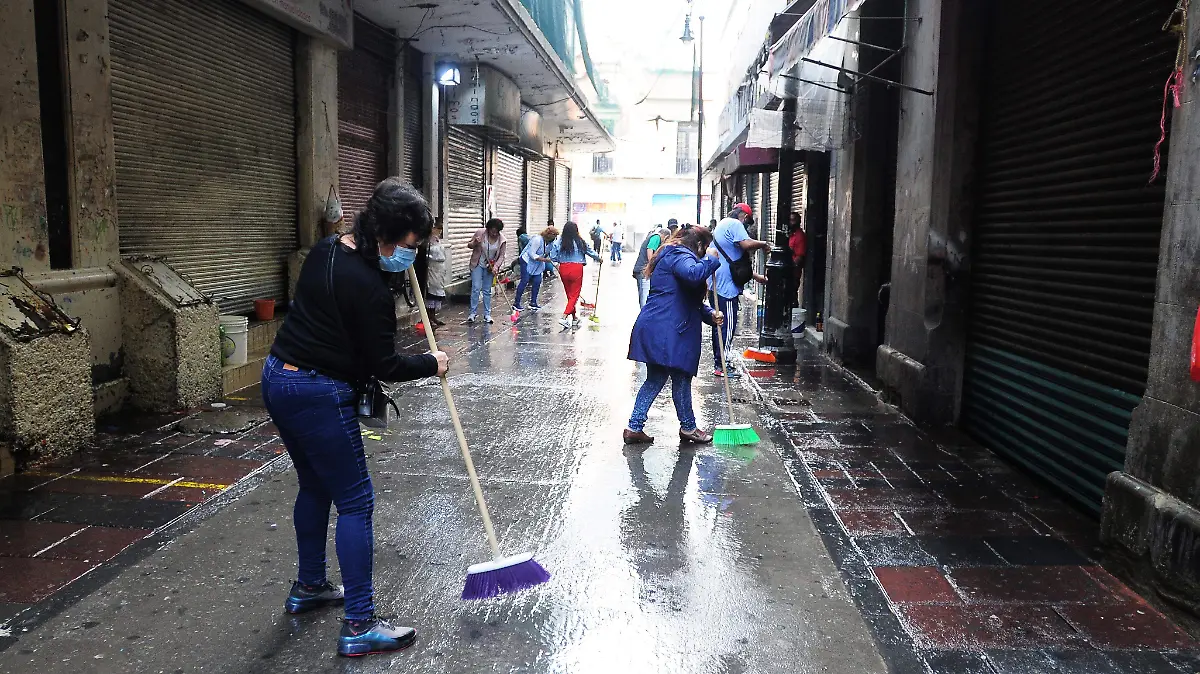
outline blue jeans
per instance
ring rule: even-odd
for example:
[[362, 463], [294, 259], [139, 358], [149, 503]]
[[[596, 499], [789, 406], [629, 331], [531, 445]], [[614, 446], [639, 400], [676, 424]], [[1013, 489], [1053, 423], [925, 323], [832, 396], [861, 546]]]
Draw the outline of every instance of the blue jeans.
[[669, 379], [672, 383], [672, 396], [681, 430], [686, 431], [695, 430], [697, 426], [693, 411], [691, 389], [692, 376], [684, 371], [647, 363], [647, 377], [636, 396], [633, 412], [629, 422], [629, 429], [636, 432], [643, 430], [648, 417], [649, 410]]
[[516, 290], [515, 305], [517, 309], [522, 309], [521, 302], [527, 285], [531, 286], [530, 294], [531, 298], [530, 303], [532, 307], [539, 307], [538, 298], [540, 288], [544, 275], [541, 273], [530, 275], [526, 262], [521, 259], [521, 279]]
[[494, 276], [485, 266], [481, 264], [472, 269], [471, 277], [472, 281], [470, 301], [470, 316], [478, 316], [479, 297], [482, 293], [483, 301], [484, 315], [491, 315], [492, 303], [492, 288]]
[[326, 551], [328, 523], [331, 503], [337, 506], [336, 550], [345, 589], [345, 617], [352, 620], [365, 620], [374, 613], [372, 574], [373, 568], [373, 489], [367, 466], [355, 405], [355, 393], [351, 385], [310, 371], [285, 371], [283, 362], [271, 355], [264, 366], [262, 384], [264, 403], [285, 444], [298, 476], [299, 488], [294, 507], [294, 521], [299, 562], [298, 581], [311, 586], [326, 582]]
[[615, 242], [611, 244], [610, 261], [616, 262], [617, 261], [621, 261], [622, 245], [621, 243], [615, 243]]
[[650, 287], [650, 280], [640, 275], [636, 278], [639, 297], [639, 307], [644, 307], [647, 301]]
[[[715, 369], [722, 370], [723, 366], [718, 341], [718, 330], [721, 330], [722, 338], [727, 351], [731, 348], [730, 340], [736, 333], [739, 308], [739, 297], [727, 298], [717, 295], [719, 306], [715, 308], [724, 314], [725, 322], [721, 329], [715, 326], [712, 329], [712, 346]], [[709, 298], [713, 295], [710, 291]]]

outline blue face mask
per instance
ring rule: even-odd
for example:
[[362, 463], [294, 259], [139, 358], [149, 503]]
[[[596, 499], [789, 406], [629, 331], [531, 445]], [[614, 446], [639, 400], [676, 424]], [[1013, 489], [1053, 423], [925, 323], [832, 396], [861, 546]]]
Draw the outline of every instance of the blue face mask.
[[380, 265], [382, 270], [395, 273], [405, 271], [414, 264], [417, 256], [417, 250], [401, 246], [397, 246], [391, 256], [380, 256]]

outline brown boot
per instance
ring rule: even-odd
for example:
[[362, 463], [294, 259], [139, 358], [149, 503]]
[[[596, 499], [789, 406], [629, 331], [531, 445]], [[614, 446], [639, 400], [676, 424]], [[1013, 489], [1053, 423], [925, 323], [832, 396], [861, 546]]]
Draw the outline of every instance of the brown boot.
[[690, 431], [679, 431], [680, 440], [686, 443], [697, 444], [708, 444], [712, 442], [713, 436], [698, 429]]
[[625, 444], [649, 444], [653, 442], [654, 438], [648, 435], [643, 431], [639, 431], [635, 432], [626, 428], [623, 432], [623, 440]]

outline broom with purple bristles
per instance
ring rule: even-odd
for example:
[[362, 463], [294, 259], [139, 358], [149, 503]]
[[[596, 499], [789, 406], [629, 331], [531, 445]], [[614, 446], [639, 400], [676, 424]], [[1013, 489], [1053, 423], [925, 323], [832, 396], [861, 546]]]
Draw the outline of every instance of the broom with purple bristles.
[[[469, 566], [462, 596], [464, 600], [484, 599], [529, 588], [547, 582], [551, 575], [533, 559], [532, 553], [504, 557], [501, 553], [479, 481], [446, 376], [442, 374], [440, 381], [468, 474], [494, 560]], [[438, 351], [437, 345], [414, 269], [410, 267], [408, 272], [431, 351]]]

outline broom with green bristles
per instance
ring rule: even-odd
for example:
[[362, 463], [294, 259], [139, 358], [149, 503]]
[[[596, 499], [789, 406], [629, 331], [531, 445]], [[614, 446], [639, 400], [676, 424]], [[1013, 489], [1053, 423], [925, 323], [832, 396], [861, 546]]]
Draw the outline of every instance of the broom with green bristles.
[[[734, 415], [729, 380], [722, 326], [713, 326], [717, 334], [721, 361], [728, 414], [729, 424], [716, 426], [713, 433], [713, 445], [747, 445], [754, 444], [760, 441], [759, 436], [751, 425], [739, 425], [734, 423]], [[715, 288], [711, 292], [713, 306], [719, 310]], [[725, 316], [724, 321], [728, 324], [729, 317]]]

